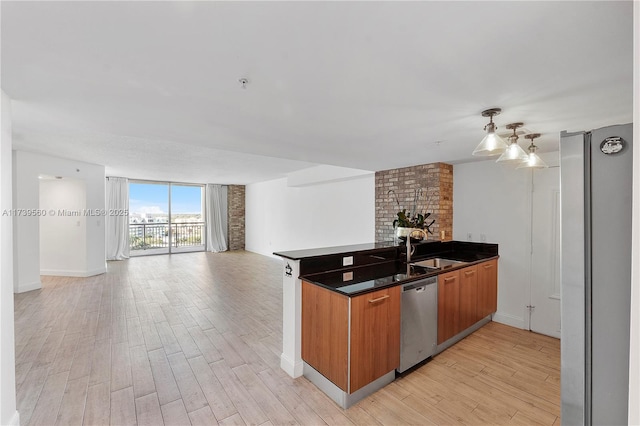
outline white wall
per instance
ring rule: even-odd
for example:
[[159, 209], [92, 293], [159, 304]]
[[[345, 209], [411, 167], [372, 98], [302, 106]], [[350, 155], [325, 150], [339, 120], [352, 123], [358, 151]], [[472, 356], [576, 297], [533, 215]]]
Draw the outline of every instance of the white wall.
[[[87, 241], [86, 234], [87, 216], [55, 215], [48, 214], [40, 217], [40, 275], [72, 276], [82, 276], [87, 269], [87, 258], [86, 251]], [[75, 179], [50, 180], [41, 179], [40, 184], [40, 209], [44, 211], [63, 211], [78, 212], [83, 210], [86, 205], [86, 185], [84, 181]]]
[[[467, 241], [467, 233], [472, 233], [472, 241], [481, 242], [481, 235], [486, 235], [486, 242], [499, 244], [499, 272], [498, 309], [493, 320], [524, 329], [528, 324], [528, 312], [525, 307], [529, 301], [529, 292], [531, 232], [531, 170], [515, 170], [511, 167], [498, 164], [493, 160], [454, 165], [453, 224], [453, 240]], [[540, 155], [549, 165], [557, 164], [557, 152]]]
[[13, 242], [12, 216], [1, 214], [6, 210], [12, 210], [12, 154], [11, 117], [10, 100], [5, 93], [1, 91], [1, 105], [0, 109], [1, 121], [0, 144], [0, 425], [19, 425], [19, 417], [16, 407], [15, 366], [14, 317], [13, 288]]
[[[84, 181], [86, 186], [86, 209], [97, 210], [105, 210], [105, 170], [102, 166], [22, 151], [13, 151], [13, 204], [15, 208], [39, 210], [39, 175], [60, 176]], [[39, 218], [35, 216], [29, 217], [21, 216], [14, 219], [14, 291], [18, 293], [40, 288]], [[86, 217], [86, 265], [80, 276], [90, 276], [106, 272], [105, 251], [105, 229], [103, 216]]]
[[308, 183], [303, 187], [289, 187], [287, 178], [246, 185], [246, 237], [245, 242], [246, 250], [270, 256], [274, 252], [300, 249], [346, 245], [373, 242], [375, 238], [375, 174], [371, 174], [338, 182]]
[[364, 176], [371, 175], [373, 172], [365, 170], [340, 167], [328, 165], [318, 165], [287, 174], [287, 182], [288, 186], [292, 187], [314, 185], [321, 183], [325, 183], [342, 181]]

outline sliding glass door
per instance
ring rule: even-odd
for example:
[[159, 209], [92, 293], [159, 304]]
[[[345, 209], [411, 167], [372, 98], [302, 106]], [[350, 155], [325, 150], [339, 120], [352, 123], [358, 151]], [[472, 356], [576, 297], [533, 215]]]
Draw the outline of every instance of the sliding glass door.
[[203, 251], [205, 247], [204, 196], [204, 187], [200, 185], [139, 181], [130, 181], [129, 192], [130, 196], [129, 205], [130, 216], [129, 227], [131, 256], [154, 254], [163, 254], [192, 251]]
[[204, 187], [200, 185], [172, 184], [170, 186], [171, 213], [170, 217], [172, 242], [171, 247], [171, 252], [203, 251], [205, 247], [204, 194]]

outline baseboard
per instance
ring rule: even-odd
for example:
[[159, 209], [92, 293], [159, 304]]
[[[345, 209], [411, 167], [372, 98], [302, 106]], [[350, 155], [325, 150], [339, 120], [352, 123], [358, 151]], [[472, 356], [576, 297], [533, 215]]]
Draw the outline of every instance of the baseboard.
[[283, 354], [281, 354], [281, 368], [290, 376], [294, 378], [299, 377], [303, 375], [303, 364], [304, 364], [301, 360], [296, 363], [291, 360]]
[[35, 290], [38, 290], [42, 288], [42, 285], [40, 281], [24, 284], [18, 284], [18, 288], [16, 290], [14, 287], [14, 293], [19, 294], [17, 293], [22, 293]]
[[106, 268], [100, 268], [88, 271], [74, 270], [54, 270], [40, 269], [40, 275], [53, 276], [76, 277], [83, 277], [81, 278], [88, 277], [98, 275], [106, 273]]
[[103, 267], [88, 271], [86, 277], [104, 274], [108, 271], [107, 270], [106, 263], [104, 267]]
[[493, 321], [504, 324], [510, 326], [522, 329], [525, 329], [524, 319], [519, 317], [514, 316], [507, 314], [503, 314], [497, 311], [493, 316]]
[[20, 418], [19, 413], [20, 412], [16, 411], [15, 412], [7, 424], [9, 426], [20, 426]]
[[395, 369], [389, 372], [354, 392], [350, 394], [344, 391], [308, 364], [303, 361], [303, 368], [304, 376], [315, 385], [330, 398], [343, 409], [347, 409], [352, 405], [394, 381], [396, 374]]
[[492, 316], [488, 315], [473, 325], [454, 336], [442, 343], [437, 345], [434, 355], [438, 354], [470, 335], [485, 325], [491, 322], [491, 317]]

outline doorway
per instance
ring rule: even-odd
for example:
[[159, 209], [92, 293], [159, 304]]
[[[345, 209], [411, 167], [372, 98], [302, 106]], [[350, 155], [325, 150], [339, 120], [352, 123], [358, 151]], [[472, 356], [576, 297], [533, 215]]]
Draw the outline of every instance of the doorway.
[[40, 274], [58, 276], [85, 276], [87, 268], [87, 228], [85, 211], [86, 207], [86, 183], [82, 180], [58, 176], [52, 176], [40, 175], [39, 180], [39, 211], [47, 213], [40, 216], [39, 225]]
[[531, 263], [529, 308], [529, 330], [560, 339], [561, 329], [561, 280], [560, 273], [561, 269], [560, 260], [560, 179], [558, 166], [552, 166], [548, 168], [532, 170], [532, 206], [531, 229]]
[[131, 181], [129, 185], [129, 224], [130, 252], [131, 256], [201, 251], [205, 251], [206, 226], [204, 220], [205, 193], [203, 185], [165, 182]]

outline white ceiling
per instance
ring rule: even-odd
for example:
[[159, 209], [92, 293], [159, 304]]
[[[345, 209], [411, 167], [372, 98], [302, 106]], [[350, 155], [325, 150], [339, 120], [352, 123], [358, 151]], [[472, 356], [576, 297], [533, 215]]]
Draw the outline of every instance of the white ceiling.
[[[501, 106], [505, 112], [496, 118], [500, 133], [508, 122], [523, 121], [527, 129], [544, 134], [537, 144], [543, 152], [557, 149], [559, 132], [583, 130], [632, 121], [633, 2], [94, 2], [2, 2], [2, 88], [12, 99], [14, 147], [105, 165], [108, 174], [137, 178], [191, 182], [248, 183], [275, 178], [319, 163], [370, 170], [379, 170], [438, 161], [465, 162], [483, 135], [482, 109]], [[245, 90], [237, 80], [244, 77], [250, 80]]]

